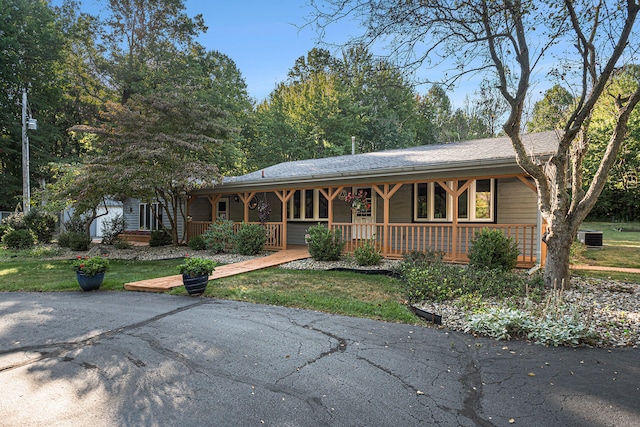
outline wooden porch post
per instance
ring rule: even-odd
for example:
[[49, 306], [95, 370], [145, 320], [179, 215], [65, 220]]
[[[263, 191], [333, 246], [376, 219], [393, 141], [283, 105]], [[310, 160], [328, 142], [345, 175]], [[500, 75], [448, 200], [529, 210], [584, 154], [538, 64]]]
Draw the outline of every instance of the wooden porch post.
[[222, 195], [221, 194], [218, 194], [207, 197], [209, 199], [211, 206], [212, 217], [211, 220], [214, 223], [217, 217], [217, 204], [220, 199], [221, 199]]
[[274, 191], [277, 197], [281, 200], [282, 204], [282, 215], [281, 213], [282, 221], [281, 234], [282, 250], [286, 250], [287, 246], [287, 204], [292, 197], [296, 190], [282, 190], [282, 192], [278, 191]]
[[336, 189], [329, 187], [326, 192], [323, 188], [319, 188], [319, 192], [327, 199], [328, 203], [328, 224], [327, 226], [330, 231], [333, 223], [333, 202], [338, 195], [344, 188], [344, 186], [341, 186]]
[[239, 193], [238, 195], [244, 205], [244, 217], [243, 222], [248, 223], [249, 221], [249, 202], [255, 197], [256, 193], [257, 192], [252, 192], [250, 193], [247, 192], [243, 193]]
[[399, 190], [402, 184], [397, 182], [391, 190], [389, 184], [384, 184], [382, 191], [378, 185], [373, 185], [372, 187], [383, 200], [383, 229], [382, 252], [383, 256], [388, 256], [391, 250], [390, 233], [389, 227], [390, 219], [390, 198]]
[[452, 216], [452, 226], [451, 253], [452, 261], [458, 261], [458, 237], [459, 233], [458, 220], [459, 198], [460, 194], [467, 190], [475, 179], [468, 179], [463, 186], [459, 188], [459, 180], [453, 180], [453, 188], [451, 188], [443, 181], [436, 181], [453, 199], [452, 208], [453, 209]]

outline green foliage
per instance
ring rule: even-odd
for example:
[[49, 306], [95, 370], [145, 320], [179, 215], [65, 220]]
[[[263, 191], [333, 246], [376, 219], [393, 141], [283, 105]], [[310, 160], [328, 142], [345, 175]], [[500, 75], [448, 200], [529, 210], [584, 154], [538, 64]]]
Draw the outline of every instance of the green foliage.
[[474, 314], [469, 321], [466, 331], [488, 336], [500, 340], [508, 340], [520, 336], [525, 336], [531, 329], [531, 324], [530, 315], [520, 310], [508, 309], [497, 309], [491, 308], [485, 313]]
[[51, 241], [55, 228], [57, 220], [56, 216], [50, 213], [44, 212], [37, 209], [32, 209], [24, 215], [24, 224], [33, 232], [40, 243], [48, 243]]
[[171, 231], [163, 228], [163, 229], [151, 231], [149, 245], [151, 247], [166, 246], [172, 244], [173, 240], [172, 238]]
[[405, 290], [407, 298], [410, 302], [419, 302], [427, 300], [432, 301], [441, 301], [453, 299], [463, 294], [466, 281], [464, 271], [461, 267], [441, 262], [434, 262], [428, 266], [421, 268], [416, 267], [404, 272]]
[[398, 275], [403, 275], [415, 268], [425, 268], [434, 263], [440, 263], [443, 259], [443, 254], [439, 252], [429, 251], [410, 251], [412, 252], [403, 253], [403, 259], [394, 270]]
[[102, 244], [112, 245], [116, 242], [117, 238], [125, 229], [125, 220], [123, 215], [117, 214], [116, 216], [103, 220], [102, 225], [103, 223]]
[[572, 243], [570, 250], [570, 262], [573, 264], [579, 264], [584, 263], [587, 248], [585, 244], [577, 240]]
[[28, 226], [25, 220], [25, 214], [22, 212], [13, 212], [7, 217], [2, 220], [2, 223], [10, 227], [15, 230], [24, 229], [28, 229]]
[[191, 236], [189, 239], [188, 246], [193, 250], [204, 250], [207, 248], [207, 244], [203, 236], [201, 235], [194, 235], [196, 236]]
[[7, 224], [0, 224], [0, 239], [9, 231], [13, 230], [14, 229]]
[[466, 295], [476, 295], [486, 298], [504, 298], [527, 295], [536, 296], [541, 292], [544, 287], [542, 275], [533, 275], [529, 276], [515, 272], [496, 270], [466, 268], [436, 260], [425, 262], [421, 259], [416, 262], [408, 260], [399, 270], [405, 284], [405, 291], [409, 302], [436, 301], [451, 300]]
[[119, 239], [116, 239], [113, 244], [116, 249], [128, 249], [132, 248], [132, 244], [128, 241]]
[[527, 132], [540, 132], [560, 129], [564, 128], [567, 119], [567, 115], [574, 102], [573, 97], [570, 92], [560, 85], [557, 84], [546, 91], [542, 99], [538, 101], [534, 105], [531, 121], [527, 123]]
[[75, 213], [64, 223], [64, 229], [67, 231], [79, 233], [85, 233], [85, 229], [87, 221], [87, 219], [84, 215]]
[[530, 313], [520, 310], [491, 308], [486, 312], [473, 315], [469, 321], [465, 331], [488, 336], [500, 340], [508, 340], [519, 337], [525, 337], [537, 344], [557, 346], [562, 345], [576, 346], [585, 343], [592, 343], [596, 337], [595, 332], [576, 317], [568, 315], [556, 316], [546, 316], [542, 318], [533, 318]]
[[64, 73], [61, 66], [61, 52], [65, 43], [56, 15], [49, 2], [26, 0], [3, 0], [0, 4], [0, 19], [2, 30], [0, 41], [0, 50], [2, 54], [0, 65], [0, 122], [2, 126], [0, 141], [0, 210], [13, 210], [22, 192], [21, 131], [21, 104], [22, 90], [27, 86], [29, 110], [38, 121], [38, 131], [29, 131], [31, 151], [30, 166], [32, 184], [38, 182], [40, 178], [46, 178], [46, 165], [53, 157], [61, 154], [61, 148], [65, 146], [62, 135], [68, 126], [57, 127], [64, 94], [60, 89]]
[[182, 264], [178, 265], [177, 268], [179, 273], [189, 275], [193, 277], [204, 275], [210, 275], [214, 270], [217, 265], [215, 261], [208, 259], [197, 257], [190, 257], [186, 256]]
[[503, 271], [509, 271], [514, 269], [516, 265], [518, 256], [520, 252], [517, 243], [514, 239], [508, 238], [499, 230], [492, 230], [485, 228], [476, 234], [473, 240], [468, 254], [470, 267], [478, 269], [497, 269]]
[[358, 266], [371, 266], [378, 265], [382, 262], [383, 257], [378, 247], [374, 243], [367, 241], [362, 245], [358, 247], [354, 250], [354, 257]]
[[243, 255], [255, 255], [261, 252], [263, 249], [267, 239], [266, 234], [266, 230], [263, 226], [256, 224], [241, 224], [235, 237], [236, 249], [237, 252]]
[[345, 243], [341, 238], [341, 233], [339, 229], [331, 231], [321, 224], [309, 227], [307, 241], [310, 255], [315, 259], [321, 261], [333, 261], [338, 260], [341, 258]]
[[209, 225], [208, 229], [204, 232], [202, 236], [206, 243], [208, 249], [214, 253], [229, 252], [233, 249], [234, 243], [234, 226], [233, 221], [227, 220], [219, 219]]
[[10, 249], [20, 250], [23, 249], [28, 249], [33, 247], [35, 243], [35, 236], [30, 230], [26, 229], [9, 230], [2, 238], [2, 243]]
[[68, 247], [72, 250], [77, 251], [84, 251], [88, 250], [91, 240], [84, 232], [67, 231], [59, 234], [58, 239], [58, 245], [62, 247]]
[[106, 257], [100, 256], [95, 256], [91, 257], [87, 256], [82, 257], [78, 256], [73, 262], [72, 265], [73, 269], [77, 272], [81, 272], [87, 276], [94, 276], [100, 273], [104, 273], [108, 270], [110, 266], [109, 261]]

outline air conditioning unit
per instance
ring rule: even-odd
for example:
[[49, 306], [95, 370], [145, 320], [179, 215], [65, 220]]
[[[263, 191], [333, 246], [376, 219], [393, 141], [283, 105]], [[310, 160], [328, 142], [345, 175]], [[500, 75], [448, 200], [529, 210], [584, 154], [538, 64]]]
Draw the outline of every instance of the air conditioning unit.
[[603, 247], [603, 233], [599, 231], [583, 230], [578, 232], [577, 236], [579, 241], [584, 244], [588, 247]]

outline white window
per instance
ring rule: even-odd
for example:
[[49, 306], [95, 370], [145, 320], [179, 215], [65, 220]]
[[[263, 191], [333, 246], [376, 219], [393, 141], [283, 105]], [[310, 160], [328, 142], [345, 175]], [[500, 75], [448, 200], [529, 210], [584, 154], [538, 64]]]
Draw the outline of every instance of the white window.
[[162, 228], [162, 212], [158, 203], [147, 204], [145, 203], [140, 203], [139, 208], [139, 230], [157, 230]]
[[323, 220], [328, 218], [328, 202], [327, 200], [318, 189], [308, 189], [304, 190], [296, 190], [289, 203], [288, 208], [288, 216], [289, 220], [311, 221]]
[[[440, 184], [433, 182], [428, 183], [419, 183], [414, 185], [414, 221], [452, 221], [453, 213], [453, 199]], [[494, 206], [493, 199], [495, 183], [495, 179], [483, 179], [472, 182], [469, 186], [458, 198], [458, 208], [457, 217], [459, 221], [489, 222], [494, 220]], [[458, 181], [458, 190], [465, 185], [466, 181]], [[451, 187], [453, 182], [447, 182]]]

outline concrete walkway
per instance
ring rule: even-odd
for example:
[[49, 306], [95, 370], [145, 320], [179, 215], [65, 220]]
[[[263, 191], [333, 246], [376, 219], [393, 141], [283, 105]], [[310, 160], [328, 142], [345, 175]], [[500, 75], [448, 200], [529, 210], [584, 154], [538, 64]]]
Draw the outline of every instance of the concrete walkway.
[[640, 274], [640, 268], [629, 268], [617, 267], [599, 266], [595, 266], [583, 264], [578, 265], [571, 265], [569, 269], [578, 270], [604, 271], [619, 272], [636, 274]]
[[[209, 280], [213, 280], [271, 267], [293, 261], [308, 258], [310, 257], [307, 247], [297, 247], [290, 249], [279, 251], [267, 256], [236, 263], [224, 265], [216, 267], [212, 275], [209, 276]], [[127, 283], [124, 286], [124, 290], [150, 292], [165, 292], [175, 287], [183, 286], [182, 279], [182, 275], [171, 276]]]

